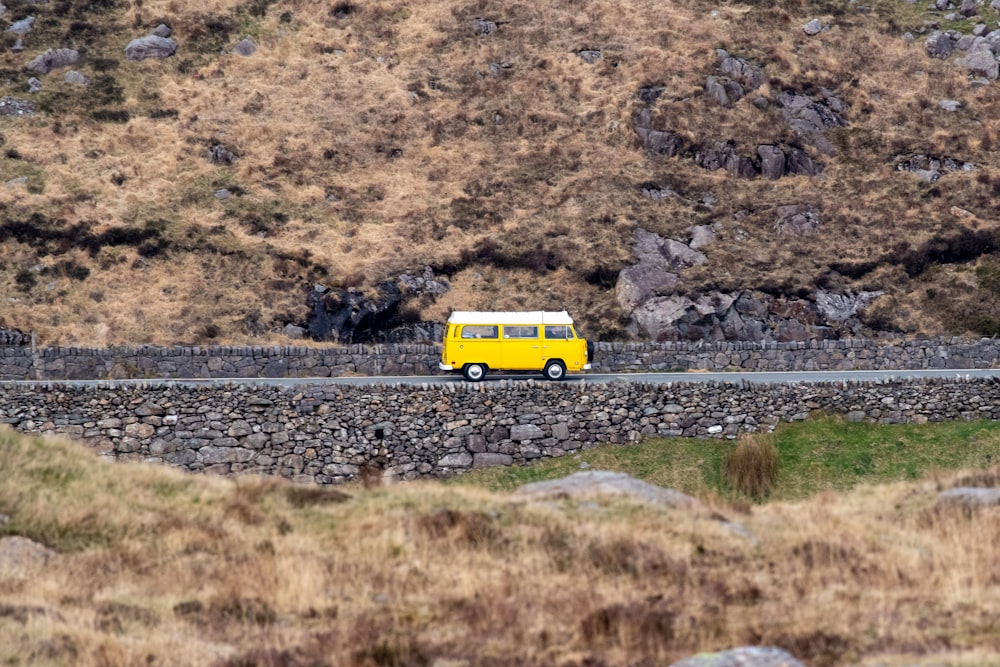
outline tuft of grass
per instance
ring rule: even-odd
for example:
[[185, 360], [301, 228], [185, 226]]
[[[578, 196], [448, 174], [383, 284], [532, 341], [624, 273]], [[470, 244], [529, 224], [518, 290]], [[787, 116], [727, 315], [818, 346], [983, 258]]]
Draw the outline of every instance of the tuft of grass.
[[738, 439], [736, 448], [725, 456], [723, 463], [723, 474], [725, 482], [738, 493], [744, 494], [756, 500], [761, 500], [767, 497], [774, 488], [779, 473], [779, 454], [774, 434], [756, 434], [742, 434]]

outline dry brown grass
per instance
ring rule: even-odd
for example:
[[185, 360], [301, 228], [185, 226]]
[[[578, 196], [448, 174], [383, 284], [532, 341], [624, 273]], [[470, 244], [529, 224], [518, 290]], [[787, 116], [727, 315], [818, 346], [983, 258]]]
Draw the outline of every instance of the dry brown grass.
[[[998, 665], [1000, 656], [996, 630], [999, 515], [993, 509], [971, 514], [934, 509], [937, 491], [971, 481], [968, 475], [944, 472], [920, 482], [865, 488], [794, 503], [774, 503], [736, 511], [711, 501], [755, 535], [751, 541], [717, 520], [626, 503], [536, 504], [468, 488], [426, 483], [324, 490], [272, 480], [194, 477], [156, 466], [100, 462], [73, 443], [18, 437], [8, 430], [0, 432], [0, 511], [11, 518], [0, 530], [24, 534], [55, 548], [58, 553], [45, 563], [4, 569], [0, 583], [0, 659], [7, 664], [99, 666], [167, 663], [177, 665], [619, 665], [667, 664], [696, 652], [753, 644], [782, 646], [811, 666], [860, 665]], [[975, 483], [990, 483], [979, 471]]]
[[[892, 268], [891, 252], [901, 243], [915, 247], [955, 222], [948, 211], [955, 204], [974, 211], [980, 229], [994, 230], [996, 117], [997, 87], [969, 88], [960, 67], [926, 57], [919, 43], [908, 46], [897, 35], [924, 19], [917, 8], [878, 2], [870, 15], [828, 6], [719, 5], [693, 0], [666, 5], [645, 0], [523, 3], [437, 1], [355, 3], [346, 18], [336, 18], [329, 3], [295, 0], [272, 2], [145, 0], [101, 12], [81, 6], [57, 17], [45, 5], [31, 8], [48, 27], [28, 36], [25, 53], [2, 52], [0, 67], [12, 73], [3, 94], [21, 94], [22, 67], [47, 46], [81, 46], [83, 31], [67, 32], [70, 20], [88, 24], [95, 33], [78, 68], [96, 81], [88, 90], [75, 89], [53, 72], [35, 99], [52, 110], [31, 118], [0, 118], [0, 179], [29, 176], [28, 185], [0, 187], [4, 221], [42, 214], [63, 230], [87, 221], [95, 234], [160, 221], [167, 224], [155, 255], [128, 243], [81, 254], [72, 238], [43, 244], [10, 237], [0, 243], [0, 290], [5, 295], [3, 325], [37, 331], [42, 344], [246, 342], [245, 316], [254, 311], [271, 331], [306, 318], [305, 294], [315, 282], [371, 289], [381, 280], [429, 265], [451, 272], [452, 293], [421, 305], [424, 317], [440, 319], [448, 309], [489, 307], [568, 308], [592, 333], [609, 335], [621, 326], [612, 290], [593, 276], [615, 272], [629, 260], [631, 231], [636, 225], [682, 240], [689, 225], [722, 223], [707, 264], [682, 276], [681, 291], [773, 287], [810, 292], [833, 265], [874, 261]], [[707, 102], [702, 91], [720, 46], [765, 66], [769, 79], [759, 94], [830, 88], [849, 105], [850, 128], [829, 132], [836, 155], [813, 155], [827, 165], [823, 177], [744, 182], [701, 170], [688, 158], [651, 159], [638, 147], [631, 125], [640, 85], [666, 86], [653, 111], [657, 126], [681, 133], [691, 144], [730, 138], [749, 156], [758, 143], [796, 142], [775, 106], [762, 113], [747, 98], [729, 110]], [[968, 326], [917, 299], [926, 286], [878, 269], [835, 279], [841, 288], [885, 290], [914, 308], [891, 323], [904, 331], [934, 333]], [[891, 156], [910, 151], [950, 155], [981, 164], [990, 177], [954, 173], [932, 187], [891, 169]], [[120, 49], [161, 20], [170, 21], [181, 49], [168, 61], [127, 62]], [[773, 206], [790, 203], [816, 203], [824, 222], [814, 235], [792, 239], [774, 234]], [[638, 192], [647, 181], [668, 185], [683, 197], [652, 203]], [[204, 154], [216, 142], [240, 156], [232, 166], [211, 165]], [[83, 280], [59, 275], [54, 267], [69, 256], [91, 271]], [[834, 25], [831, 31], [806, 39], [800, 25], [818, 14]], [[502, 21], [495, 35], [476, 37], [470, 23], [478, 16]], [[241, 37], [252, 36], [260, 49], [249, 59], [228, 52]], [[590, 66], [574, 54], [580, 48], [601, 48], [605, 57]], [[129, 112], [126, 123], [95, 121], [94, 111]], [[960, 98], [966, 107], [952, 115], [936, 107], [940, 98]], [[501, 254], [475, 258], [484, 240], [496, 244]], [[703, 192], [713, 192], [719, 204], [710, 210], [696, 203]], [[239, 194], [220, 202], [211, 194], [223, 186]], [[920, 279], [942, 288], [944, 280], [928, 275]], [[508, 64], [496, 76], [489, 65]]]
[[723, 459], [723, 475], [728, 485], [738, 492], [758, 500], [766, 498], [775, 485], [779, 471], [779, 454], [773, 434], [743, 434], [738, 438], [736, 447]]

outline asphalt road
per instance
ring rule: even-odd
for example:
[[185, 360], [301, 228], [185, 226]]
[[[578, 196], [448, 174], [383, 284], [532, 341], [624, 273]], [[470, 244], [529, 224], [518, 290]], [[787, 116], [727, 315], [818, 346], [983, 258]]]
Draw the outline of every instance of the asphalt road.
[[[717, 382], [763, 384], [888, 381], [892, 380], [936, 378], [954, 379], [959, 378], [1000, 378], [1000, 369], [949, 369], [943, 370], [839, 371], [755, 372], [684, 372], [662, 373], [592, 373], [569, 375], [563, 382], [568, 384], [622, 382], [664, 384]], [[39, 385], [92, 385], [133, 384], [153, 385], [174, 384], [194, 386], [216, 384], [247, 384], [289, 386], [312, 384], [374, 385], [379, 384], [432, 384], [465, 382], [461, 375], [404, 376], [285, 378], [151, 379], [46, 381], [0, 381], [0, 386]], [[533, 380], [545, 382], [539, 373], [489, 375], [484, 383], [488, 385], [507, 380]]]

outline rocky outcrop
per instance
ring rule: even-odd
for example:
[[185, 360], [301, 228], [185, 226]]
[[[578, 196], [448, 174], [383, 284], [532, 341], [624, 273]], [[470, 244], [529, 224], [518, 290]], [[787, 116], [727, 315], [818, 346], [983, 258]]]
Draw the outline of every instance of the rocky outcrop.
[[799, 236], [811, 234], [820, 227], [820, 216], [818, 211], [814, 206], [793, 204], [777, 206], [775, 210], [775, 217], [774, 230], [780, 235], [792, 235]]
[[0, 346], [22, 346], [30, 343], [30, 336], [19, 330], [0, 327]]
[[820, 289], [815, 292], [815, 305], [822, 318], [831, 323], [842, 324], [850, 321], [867, 308], [874, 300], [883, 295], [884, 291], [863, 291], [857, 294], [850, 291], [846, 291], [842, 293], [833, 293]]
[[922, 154], [908, 154], [906, 155], [897, 155], [892, 159], [896, 170], [909, 172], [914, 174], [926, 183], [934, 183], [947, 173], [970, 172], [977, 170], [978, 165], [948, 156], [937, 156]]
[[[633, 252], [636, 262], [620, 271], [615, 288], [616, 298], [623, 313], [631, 319], [627, 329], [636, 338], [658, 341], [681, 340], [783, 341], [825, 340], [847, 335], [855, 335], [865, 330], [859, 315], [883, 292], [831, 292], [819, 288], [811, 299], [779, 297], [752, 290], [742, 290], [731, 293], [716, 291], [698, 294], [680, 294], [675, 292], [683, 270], [707, 262], [707, 256], [698, 249], [712, 244], [716, 230], [706, 225], [688, 230], [691, 235], [689, 243], [664, 238], [640, 228], [633, 233]], [[810, 206], [790, 205], [777, 207], [775, 227], [777, 234], [811, 234], [820, 224], [818, 212]]]
[[677, 295], [655, 296], [639, 303], [631, 311], [630, 332], [637, 336], [659, 341], [722, 341], [791, 342], [813, 340], [829, 340], [861, 333], [866, 330], [860, 316], [880, 292], [830, 294], [821, 290], [813, 294], [813, 299], [777, 297], [759, 291], [742, 290], [731, 293], [714, 291], [696, 296]]
[[638, 227], [633, 234], [633, 252], [637, 259], [635, 264], [627, 267], [620, 272], [616, 287], [616, 294], [620, 305], [626, 314], [631, 314], [635, 308], [661, 293], [672, 289], [678, 281], [677, 271], [706, 262], [706, 255], [681, 242], [671, 239], [665, 239]]
[[725, 49], [716, 49], [720, 76], [710, 76], [706, 78], [705, 92], [708, 97], [722, 106], [731, 106], [741, 99], [747, 94], [761, 86], [766, 80], [764, 68], [756, 65], [743, 58], [731, 55]]
[[846, 109], [846, 104], [838, 98], [829, 89], [821, 88], [822, 98], [816, 99], [793, 91], [787, 90], [779, 94], [777, 100], [780, 104], [786, 121], [791, 129], [804, 141], [810, 143], [827, 155], [834, 154], [834, 148], [824, 134], [826, 130], [850, 126], [842, 114]]
[[646, 108], [638, 110], [633, 119], [634, 130], [644, 149], [651, 154], [666, 157], [672, 157], [678, 155], [684, 146], [684, 140], [680, 135], [670, 131], [653, 129], [651, 111]]
[[439, 322], [414, 322], [409, 320], [404, 308], [406, 301], [423, 295], [438, 296], [449, 289], [446, 279], [435, 277], [428, 267], [421, 275], [403, 274], [393, 281], [386, 281], [378, 285], [375, 295], [366, 295], [354, 289], [330, 288], [320, 285], [314, 286], [306, 301], [311, 311], [308, 322], [309, 335], [313, 340], [349, 343], [439, 341], [443, 336], [443, 325]]

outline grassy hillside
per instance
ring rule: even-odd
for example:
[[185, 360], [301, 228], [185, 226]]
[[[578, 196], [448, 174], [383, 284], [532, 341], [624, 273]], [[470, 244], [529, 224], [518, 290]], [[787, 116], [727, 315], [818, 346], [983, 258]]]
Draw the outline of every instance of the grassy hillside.
[[[0, 432], [0, 535], [23, 535], [52, 549], [48, 555], [0, 558], [0, 664], [92, 666], [150, 664], [243, 666], [532, 665], [537, 667], [666, 665], [695, 653], [750, 644], [782, 646], [811, 667], [842, 665], [1000, 665], [996, 620], [1000, 605], [996, 592], [998, 515], [994, 510], [973, 513], [936, 509], [937, 491], [976, 478], [980, 484], [998, 483], [996, 469], [954, 473], [756, 505], [727, 502], [703, 487], [699, 495], [717, 513], [743, 525], [754, 539], [707, 515], [620, 502], [531, 501], [466, 485], [410, 484], [387, 487], [305, 488], [273, 479], [192, 477], [164, 467], [110, 463], [65, 440], [22, 437], [6, 429]], [[918, 451], [935, 426], [888, 437]], [[979, 424], [966, 434], [976, 441], [990, 428]]]
[[[407, 317], [440, 321], [452, 309], [569, 309], [594, 336], [621, 336], [624, 322], [613, 289], [618, 271], [630, 261], [632, 232], [637, 227], [686, 242], [691, 225], [716, 225], [718, 240], [706, 249], [707, 263], [682, 273], [676, 295], [755, 288], [782, 299], [810, 295], [816, 289], [885, 291], [866, 316], [872, 328], [918, 334], [1000, 331], [995, 199], [999, 191], [997, 84], [974, 87], [963, 67], [928, 56], [921, 43], [928, 23], [970, 31], [973, 20], [950, 20], [903, 0], [715, 3], [698, 0], [555, 0], [539, 3], [462, 0], [319, 2], [311, 0], [54, 0], [46, 4], [9, 0], [3, 22], [36, 17], [18, 53], [15, 33], [2, 33], [0, 94], [34, 101], [38, 114], [0, 119], [0, 290], [4, 298], [0, 326], [38, 331], [41, 344], [284, 342], [282, 326], [307, 321], [307, 295], [315, 284], [373, 292], [380, 282], [428, 266], [451, 281], [450, 292], [408, 300]], [[747, 180], [699, 167], [692, 157], [702, 147], [729, 140], [745, 156], [761, 143], [797, 146], [823, 167], [821, 175]], [[843, 102], [847, 126], [827, 130], [828, 154], [792, 131], [775, 100], [785, 91], [817, 97], [825, 88]], [[719, 47], [765, 69], [762, 87], [728, 108], [704, 95], [706, 76], [717, 75]], [[647, 155], [634, 132], [635, 113], [648, 106], [654, 128], [680, 135], [691, 153], [670, 158]], [[912, 154], [949, 157], [978, 166], [928, 183], [896, 169], [897, 157]], [[162, 22], [170, 25], [179, 50], [165, 60], [126, 61], [123, 48]], [[41, 76], [25, 69], [33, 57], [58, 46], [78, 49], [87, 87], [64, 82], [65, 67]], [[776, 228], [776, 208], [787, 204], [813, 207], [821, 223], [811, 234], [785, 234]], [[234, 154], [231, 164], [212, 163], [207, 154], [218, 145]], [[815, 17], [831, 28], [810, 38], [801, 27]], [[233, 46], [249, 37], [258, 48], [250, 57], [233, 54]], [[664, 89], [651, 105], [638, 96], [646, 85]], [[653, 201], [642, 188], [670, 189], [676, 195]], [[494, 20], [496, 31], [477, 35], [475, 19]], [[601, 57], [590, 64], [578, 53], [600, 49]], [[938, 105], [943, 98], [961, 102], [954, 113]], [[997, 13], [984, 5], [981, 19], [995, 24]], [[25, 92], [32, 75], [41, 80], [41, 91]]]

